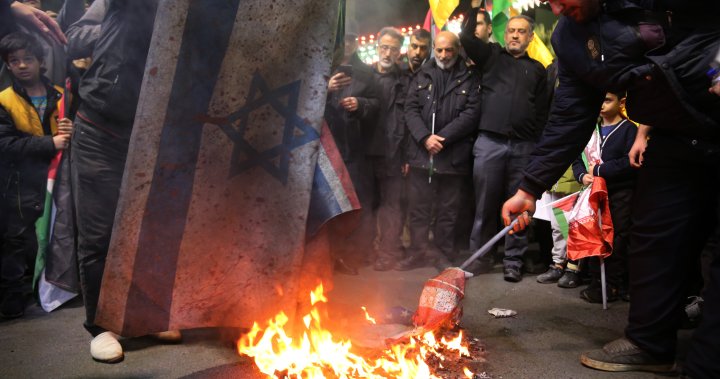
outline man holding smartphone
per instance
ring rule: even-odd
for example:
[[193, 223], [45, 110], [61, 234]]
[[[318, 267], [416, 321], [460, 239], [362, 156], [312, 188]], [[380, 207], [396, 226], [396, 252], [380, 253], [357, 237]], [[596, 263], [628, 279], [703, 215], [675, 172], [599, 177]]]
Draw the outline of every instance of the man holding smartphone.
[[379, 105], [379, 100], [371, 68], [362, 62], [356, 53], [357, 47], [357, 35], [353, 33], [346, 33], [344, 55], [342, 63], [332, 75], [328, 83], [328, 93], [325, 111], [325, 118], [351, 178], [363, 210], [359, 227], [346, 238], [337, 233], [331, 232], [331, 248], [335, 257], [335, 267], [338, 272], [353, 275], [357, 274], [356, 266], [361, 265], [361, 257], [365, 257], [368, 251], [372, 251], [372, 241], [374, 234], [374, 226], [372, 222], [373, 187], [372, 182], [372, 168], [366, 157], [368, 145], [375, 123], [375, 118]]

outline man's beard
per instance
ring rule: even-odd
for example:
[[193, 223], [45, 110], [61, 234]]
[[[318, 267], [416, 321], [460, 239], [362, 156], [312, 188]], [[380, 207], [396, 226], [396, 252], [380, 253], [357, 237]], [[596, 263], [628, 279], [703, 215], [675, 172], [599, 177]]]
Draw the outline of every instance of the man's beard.
[[383, 69], [389, 69], [393, 66], [393, 62], [391, 61], [387, 62], [382, 60], [379, 60], [378, 63]]
[[458, 56], [453, 57], [447, 64], [443, 63], [437, 56], [435, 56], [435, 60], [438, 67], [444, 70], [446, 70], [452, 68], [455, 64], [457, 62]]

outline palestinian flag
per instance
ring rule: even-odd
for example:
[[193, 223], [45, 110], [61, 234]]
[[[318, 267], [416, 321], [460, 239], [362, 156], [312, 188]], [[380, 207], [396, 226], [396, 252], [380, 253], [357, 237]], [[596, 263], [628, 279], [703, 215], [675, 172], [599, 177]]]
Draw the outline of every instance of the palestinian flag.
[[568, 219], [579, 196], [580, 192], [576, 192], [576, 193], [569, 195], [550, 204], [549, 204], [552, 208], [553, 214], [562, 233], [564, 239], [567, 240], [568, 238]]

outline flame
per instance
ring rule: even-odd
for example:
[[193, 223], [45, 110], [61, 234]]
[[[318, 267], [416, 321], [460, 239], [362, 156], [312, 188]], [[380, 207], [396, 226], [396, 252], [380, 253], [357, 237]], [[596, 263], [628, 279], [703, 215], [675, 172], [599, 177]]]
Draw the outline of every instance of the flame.
[[[289, 335], [286, 331], [290, 319], [281, 311], [275, 317], [267, 322], [267, 326], [263, 330], [256, 322], [248, 333], [237, 342], [237, 349], [239, 354], [251, 357], [260, 371], [270, 377], [281, 377], [297, 379], [342, 378], [390, 378], [409, 379], [440, 378], [432, 374], [427, 361], [431, 358], [442, 361], [446, 359], [445, 354], [456, 354], [470, 356], [467, 347], [462, 345], [462, 334], [448, 342], [443, 336], [439, 342], [432, 332], [427, 332], [417, 338], [413, 337], [406, 343], [395, 343], [375, 358], [364, 357], [352, 351], [352, 343], [348, 340], [335, 340], [331, 332], [322, 327], [321, 313], [316, 306], [319, 302], [328, 303], [321, 284], [310, 295], [312, 309], [302, 318], [304, 329], [299, 332], [300, 337]], [[474, 374], [469, 369], [463, 368], [464, 375], [472, 378]], [[374, 323], [374, 319], [368, 315], [366, 308], [362, 307], [365, 313], [366, 319]]]
[[374, 325], [377, 324], [375, 318], [371, 317], [368, 312], [365, 306], [361, 306], [361, 309], [364, 311], [366, 320], [370, 322], [370, 323]]
[[463, 373], [467, 378], [472, 379], [474, 378], [474, 373], [466, 367], [463, 368]]

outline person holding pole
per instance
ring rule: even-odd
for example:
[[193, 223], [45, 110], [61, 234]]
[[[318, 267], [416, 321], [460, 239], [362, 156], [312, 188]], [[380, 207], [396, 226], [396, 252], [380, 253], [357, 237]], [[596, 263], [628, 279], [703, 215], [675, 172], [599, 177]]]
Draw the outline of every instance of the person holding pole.
[[[580, 356], [581, 363], [597, 370], [671, 372], [675, 370], [677, 332], [682, 320], [688, 283], [698, 275], [697, 261], [702, 248], [717, 222], [717, 204], [720, 187], [720, 98], [713, 89], [718, 75], [707, 75], [720, 46], [719, 2], [709, 0], [686, 2], [666, 0], [650, 2], [623, 0], [549, 0], [554, 14], [562, 15], [553, 34], [552, 42], [559, 61], [559, 82], [548, 122], [527, 166], [517, 193], [503, 205], [502, 216], [506, 224], [517, 217], [516, 231], [525, 228], [534, 209], [536, 199], [557, 180], [570, 162], [577, 157], [595, 127], [595, 113], [609, 90], [627, 90], [628, 117], [652, 128], [646, 148], [631, 149], [629, 159], [635, 164], [641, 162], [631, 210], [632, 223], [628, 259], [630, 303], [628, 323], [623, 336]], [[694, 334], [682, 368], [688, 378], [719, 378], [720, 372], [720, 259], [715, 259], [711, 266], [710, 282], [704, 298], [703, 319]]]
[[[422, 66], [410, 85], [406, 100], [405, 117], [410, 136], [407, 143], [407, 161], [409, 165], [409, 214], [410, 246], [407, 257], [396, 265], [396, 270], [408, 270], [432, 264], [440, 270], [452, 265], [447, 255], [453, 252], [456, 223], [460, 207], [461, 187], [471, 171], [473, 137], [479, 114], [479, 79], [477, 74], [467, 68], [465, 60], [459, 55], [460, 45], [458, 37], [450, 32], [440, 32], [434, 42], [434, 60]], [[432, 241], [428, 240], [433, 204], [436, 210], [436, 218]]]

